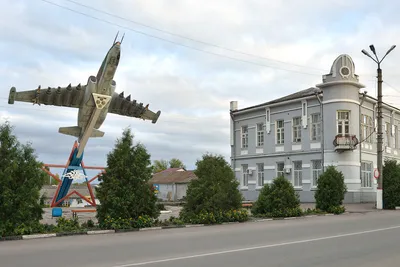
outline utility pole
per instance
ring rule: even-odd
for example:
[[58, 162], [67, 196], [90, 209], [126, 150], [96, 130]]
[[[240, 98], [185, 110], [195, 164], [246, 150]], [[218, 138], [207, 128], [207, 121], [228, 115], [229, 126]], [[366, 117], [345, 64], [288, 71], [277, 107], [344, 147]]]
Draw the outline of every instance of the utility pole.
[[383, 209], [383, 178], [382, 174], [383, 170], [383, 134], [382, 127], [383, 123], [382, 104], [382, 74], [381, 63], [384, 59], [396, 46], [395, 44], [389, 49], [381, 60], [379, 60], [373, 45], [368, 46], [375, 56], [375, 60], [364, 48], [361, 52], [373, 60], [378, 65], [377, 72], [377, 80], [378, 80], [377, 84], [378, 88], [377, 96], [378, 100], [377, 107], [377, 129], [377, 165], [379, 176], [377, 180], [377, 188], [376, 209]]

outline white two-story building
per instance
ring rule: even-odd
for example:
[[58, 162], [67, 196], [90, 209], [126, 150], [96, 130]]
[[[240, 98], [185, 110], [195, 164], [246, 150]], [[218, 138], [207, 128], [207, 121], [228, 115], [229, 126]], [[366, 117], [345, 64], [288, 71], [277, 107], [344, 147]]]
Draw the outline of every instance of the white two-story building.
[[[292, 182], [299, 194], [301, 202], [315, 202], [314, 195], [318, 177], [326, 166], [333, 165], [343, 172], [348, 191], [345, 197], [345, 203], [374, 202], [376, 198], [376, 181], [373, 170], [377, 167], [376, 161], [377, 99], [367, 95], [355, 72], [355, 66], [350, 56], [341, 54], [333, 63], [329, 74], [323, 76], [322, 83], [315, 86], [275, 100], [254, 106], [238, 109], [238, 101], [232, 101], [230, 109], [231, 117], [231, 164], [240, 183], [240, 189], [246, 200], [256, 200], [260, 190], [265, 183], [270, 183], [279, 175], [283, 175]], [[384, 103], [383, 108], [384, 124], [384, 158], [393, 158], [400, 161], [399, 132], [400, 110]]]

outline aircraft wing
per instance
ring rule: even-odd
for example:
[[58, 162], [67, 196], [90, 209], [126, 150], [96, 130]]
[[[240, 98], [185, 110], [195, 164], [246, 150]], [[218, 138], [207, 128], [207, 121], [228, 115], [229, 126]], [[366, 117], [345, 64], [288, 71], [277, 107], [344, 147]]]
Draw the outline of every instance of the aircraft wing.
[[139, 118], [145, 120], [150, 120], [154, 123], [156, 123], [162, 111], [153, 112], [147, 107], [150, 105], [143, 106], [143, 103], [139, 103], [135, 100], [131, 101], [129, 96], [125, 98], [123, 92], [120, 94], [114, 92], [110, 104], [108, 112], [111, 113], [130, 117]]
[[36, 89], [24, 91], [17, 92], [15, 87], [12, 87], [10, 91], [8, 103], [10, 104], [14, 104], [14, 101], [26, 102], [28, 103], [49, 105], [66, 107], [70, 107], [79, 108], [85, 93], [86, 85], [81, 86], [79, 83], [77, 86], [71, 86], [71, 84], [66, 87], [62, 87], [54, 88], [50, 87], [46, 88], [40, 88], [40, 86]]

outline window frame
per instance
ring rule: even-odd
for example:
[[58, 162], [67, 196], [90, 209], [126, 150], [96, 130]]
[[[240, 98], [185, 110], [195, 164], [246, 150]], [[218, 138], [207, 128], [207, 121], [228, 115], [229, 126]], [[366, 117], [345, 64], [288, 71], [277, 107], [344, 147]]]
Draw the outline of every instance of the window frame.
[[[350, 124], [351, 114], [350, 110], [337, 110], [336, 115], [336, 131], [337, 135], [345, 136], [346, 135], [350, 134]], [[349, 118], [345, 119], [341, 118], [340, 114], [347, 114], [347, 117]], [[342, 132], [339, 131], [339, 124], [343, 124], [341, 125], [342, 129]], [[346, 131], [346, 126], [347, 128], [347, 134]]]
[[[283, 145], [284, 143], [285, 138], [284, 137], [284, 121], [283, 119], [281, 120], [276, 120], [275, 123], [276, 141], [275, 143], [278, 145]], [[281, 122], [282, 126], [280, 127], [278, 127]]]
[[248, 183], [249, 179], [248, 179], [249, 177], [247, 176], [249, 176], [247, 172], [248, 168], [248, 164], [242, 164], [242, 172], [241, 183], [242, 187], [248, 187]]
[[[256, 126], [256, 146], [258, 147], [262, 147], [264, 146], [265, 138], [264, 130], [265, 124], [263, 123], [257, 123]], [[261, 130], [260, 131], [259, 126], [261, 126]]]
[[[264, 163], [257, 163], [257, 186], [259, 187], [263, 187], [265, 183], [264, 178], [265, 180]], [[261, 184], [260, 182], [261, 180]]]
[[[321, 122], [322, 122], [321, 118], [321, 114], [319, 111], [318, 113], [314, 113], [310, 115], [311, 124], [310, 131], [310, 137], [311, 141], [321, 141], [322, 139], [322, 135]], [[318, 118], [317, 121], [314, 121], [315, 116]], [[315, 130], [315, 134], [314, 136], [314, 132]]]
[[243, 149], [247, 149], [249, 144], [248, 143], [248, 136], [249, 130], [248, 125], [245, 125], [241, 127], [241, 148]]
[[302, 117], [300, 116], [296, 117], [295, 116], [292, 120], [292, 142], [295, 143], [301, 143], [302, 139], [302, 133], [301, 135], [302, 127]]
[[[293, 186], [296, 188], [300, 188], [303, 186], [302, 179], [303, 181], [302, 176], [303, 169], [302, 166], [302, 162], [301, 160], [297, 160], [292, 162], [293, 166]], [[301, 168], [296, 168], [296, 167], [300, 167]], [[297, 182], [299, 183], [296, 183]]]
[[[317, 186], [319, 176], [322, 174], [322, 160], [320, 159], [314, 159], [316, 160], [311, 160], [311, 173], [312, 183], [312, 187], [316, 188]], [[319, 162], [319, 168], [317, 168], [318, 166], [317, 162]]]
[[[360, 165], [361, 175], [361, 188], [372, 188], [373, 186], [373, 181], [372, 177], [373, 171], [373, 162], [367, 161], [361, 161], [361, 167]], [[369, 170], [365, 167], [370, 166]], [[367, 176], [369, 177], [364, 177]]]
[[[276, 165], [276, 177], [283, 176], [283, 177], [285, 176], [284, 169], [285, 169], [284, 162], [277, 162]], [[280, 170], [279, 166], [282, 165], [282, 170]], [[282, 173], [282, 175], [279, 175], [279, 173]]]

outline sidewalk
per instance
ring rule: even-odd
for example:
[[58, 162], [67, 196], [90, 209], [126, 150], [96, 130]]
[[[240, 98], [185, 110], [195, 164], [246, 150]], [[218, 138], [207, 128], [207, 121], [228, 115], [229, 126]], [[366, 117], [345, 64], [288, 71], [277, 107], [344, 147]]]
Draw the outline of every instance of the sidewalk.
[[[345, 207], [347, 212], [357, 213], [361, 213], [377, 211], [377, 210], [375, 207], [375, 203], [356, 203], [352, 204], [344, 204]], [[315, 208], [315, 203], [301, 203], [301, 208], [304, 209], [310, 208], [311, 209]]]

